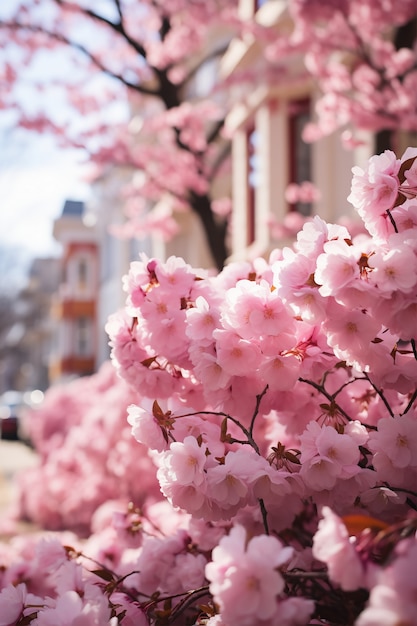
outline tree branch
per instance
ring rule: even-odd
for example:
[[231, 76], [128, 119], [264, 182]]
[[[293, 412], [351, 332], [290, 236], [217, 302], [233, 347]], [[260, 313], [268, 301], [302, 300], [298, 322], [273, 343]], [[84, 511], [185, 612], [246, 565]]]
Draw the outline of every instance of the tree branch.
[[[108, 76], [120, 82], [128, 88], [140, 93], [147, 95], [158, 97], [159, 93], [157, 90], [153, 90], [139, 83], [133, 83], [120, 74], [111, 70], [107, 67], [91, 52], [83, 45], [75, 41], [60, 33], [56, 33], [40, 26], [24, 24], [17, 21], [13, 22], [8, 22], [0, 20], [0, 28], [7, 28], [11, 30], [16, 30], [27, 31], [38, 34], [42, 34], [57, 42], [70, 47], [80, 52], [85, 56], [102, 72]], [[59, 2], [61, 0], [54, 0]]]
[[120, 18], [118, 22], [114, 22], [90, 9], [75, 5], [65, 0], [52, 0], [62, 9], [74, 10], [90, 18], [107, 26], [118, 34], [122, 35], [126, 42], [141, 56], [146, 60], [146, 51], [141, 43], [129, 36], [124, 27], [124, 21], [121, 6], [119, 0], [114, 0], [118, 13]]

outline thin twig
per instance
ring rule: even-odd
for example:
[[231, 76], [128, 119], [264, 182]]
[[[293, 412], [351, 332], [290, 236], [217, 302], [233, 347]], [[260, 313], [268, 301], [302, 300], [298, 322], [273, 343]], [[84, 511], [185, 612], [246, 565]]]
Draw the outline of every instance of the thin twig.
[[254, 412], [249, 429], [249, 431], [251, 438], [252, 438], [255, 421], [257, 416], [259, 412], [260, 404], [268, 389], [268, 384], [260, 394], [256, 396], [256, 403]]
[[411, 398], [406, 408], [402, 414], [400, 415], [405, 415], [411, 408], [414, 402], [417, 398], [417, 389], [416, 389], [411, 397]]
[[394, 218], [393, 218], [391, 213], [390, 210], [387, 209], [387, 214], [390, 220], [395, 232], [398, 233], [398, 229], [395, 222]]
[[338, 412], [350, 422], [352, 419], [344, 410], [342, 407], [335, 402], [335, 398], [333, 394], [328, 393], [324, 387], [313, 381], [307, 379], [299, 378], [299, 381], [310, 385], [314, 387], [318, 391], [321, 393], [334, 405]]
[[364, 373], [365, 377], [379, 396], [383, 402], [387, 409], [391, 417], [394, 417], [394, 413], [391, 408], [381, 389], [378, 388], [372, 381], [369, 376], [365, 371]]
[[264, 502], [262, 498], [261, 497], [258, 501], [260, 506], [265, 532], [266, 535], [269, 535], [269, 527], [267, 517], [268, 517], [268, 513]]

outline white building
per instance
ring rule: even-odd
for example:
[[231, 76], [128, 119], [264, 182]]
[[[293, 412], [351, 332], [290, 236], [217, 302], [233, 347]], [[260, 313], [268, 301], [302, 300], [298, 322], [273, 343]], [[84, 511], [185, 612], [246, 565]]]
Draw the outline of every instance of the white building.
[[[225, 79], [235, 73], [252, 69], [255, 77], [253, 83], [238, 85], [235, 96], [235, 104], [227, 118], [227, 127], [232, 136], [232, 178], [233, 218], [231, 260], [268, 254], [272, 248], [286, 243], [285, 239], [277, 242], [273, 237], [269, 221], [283, 223], [289, 212], [298, 211], [304, 215], [319, 214], [323, 219], [332, 222], [344, 215], [352, 215], [352, 209], [347, 201], [350, 190], [352, 165], [364, 164], [373, 152], [373, 136], [363, 133], [363, 146], [349, 152], [343, 148], [340, 136], [337, 132], [312, 144], [305, 143], [301, 137], [303, 127], [313, 114], [315, 100], [318, 95], [317, 88], [306, 71], [301, 57], [294, 56], [285, 58], [285, 72], [274, 77], [266, 69], [262, 42], [249, 34], [243, 39], [234, 40], [223, 58], [222, 74]], [[256, 3], [251, 0], [240, 0], [241, 18], [254, 19], [261, 25], [286, 31], [291, 27], [285, 0], [272, 0]], [[286, 190], [290, 183], [300, 184], [306, 181], [310, 182], [321, 192], [318, 202], [290, 204], [286, 199]]]
[[84, 203], [79, 201], [66, 200], [61, 216], [54, 221], [53, 234], [56, 240], [62, 244], [61, 270], [62, 276], [61, 283], [52, 303], [52, 322], [55, 328], [55, 336], [50, 359], [49, 378], [51, 383], [68, 379], [81, 375], [89, 375], [95, 371], [95, 357], [97, 350], [97, 308], [96, 304], [98, 279], [97, 242], [95, 233], [83, 223]]

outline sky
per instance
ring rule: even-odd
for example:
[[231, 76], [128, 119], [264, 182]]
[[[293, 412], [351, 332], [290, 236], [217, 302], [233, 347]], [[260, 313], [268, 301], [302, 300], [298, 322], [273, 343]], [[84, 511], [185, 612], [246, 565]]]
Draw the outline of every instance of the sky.
[[[87, 200], [91, 193], [91, 188], [84, 178], [87, 168], [82, 165], [81, 160], [84, 155], [80, 152], [58, 148], [53, 137], [16, 129], [14, 108], [9, 105], [9, 109], [0, 107], [0, 291], [4, 284], [4, 274], [12, 280], [26, 272], [29, 261], [37, 257], [59, 256], [61, 248], [52, 235], [53, 221], [60, 215], [66, 199]], [[16, 99], [30, 119], [40, 111], [60, 126], [66, 126], [76, 131], [88, 128], [89, 115], [73, 115], [73, 109], [68, 104], [56, 83], [65, 78], [64, 82], [77, 88], [77, 81], [85, 76], [81, 68], [74, 64], [71, 50], [64, 48], [54, 50], [53, 56], [47, 49], [34, 53], [29, 64], [19, 64], [21, 50], [11, 41], [3, 48], [0, 61], [6, 61], [18, 68], [19, 78], [13, 90], [11, 101]], [[99, 120], [103, 123], [124, 121], [128, 111], [123, 97], [120, 101], [114, 101], [111, 107], [99, 110]], [[93, 78], [88, 74], [88, 84], [93, 93], [105, 92], [109, 85], [109, 78], [103, 74]], [[0, 18], [9, 18], [21, 0], [0, 0]], [[38, 11], [48, 11], [48, 4], [38, 4]], [[92, 37], [90, 32], [84, 32], [84, 36]], [[104, 2], [102, 8], [113, 5]], [[9, 253], [10, 262], [4, 258]], [[39, 91], [34, 85], [43, 87]]]
[[31, 260], [37, 257], [59, 256], [61, 250], [60, 245], [52, 236], [53, 222], [61, 213], [65, 199], [86, 200], [89, 195], [89, 186], [83, 179], [83, 170], [79, 155], [74, 151], [64, 151], [56, 147], [52, 139], [17, 131], [0, 134], [0, 251], [3, 257], [0, 265], [3, 275], [2, 283], [8, 280], [13, 282], [17, 280], [20, 286], [24, 280]]
[[37, 144], [42, 143], [34, 138], [22, 160], [0, 165], [0, 240], [6, 244], [25, 247], [31, 255], [46, 256], [59, 252], [59, 244], [52, 238], [52, 222], [60, 214], [65, 199], [86, 199], [88, 187], [82, 180], [82, 171], [75, 154], [70, 152], [66, 153], [50, 146], [48, 150], [44, 149], [41, 159], [37, 158]]
[[[78, 152], [58, 148], [53, 138], [15, 128], [12, 110], [0, 110], [0, 291], [8, 281], [23, 281], [31, 259], [38, 257], [59, 256], [61, 248], [52, 235], [53, 221], [60, 215], [66, 199], [85, 200], [89, 194], [89, 186], [83, 179], [83, 171]], [[17, 90], [18, 98], [29, 113], [35, 113], [38, 108], [56, 114], [64, 111], [62, 103], [54, 91], [48, 88], [42, 97], [37, 98], [30, 86], [32, 80], [46, 84], [66, 71], [70, 77], [74, 72], [64, 50], [60, 53], [35, 55], [30, 67], [22, 67]], [[0, 0], [0, 17], [7, 18], [13, 11], [19, 0]], [[2, 51], [5, 59], [15, 60], [17, 52], [12, 44]]]

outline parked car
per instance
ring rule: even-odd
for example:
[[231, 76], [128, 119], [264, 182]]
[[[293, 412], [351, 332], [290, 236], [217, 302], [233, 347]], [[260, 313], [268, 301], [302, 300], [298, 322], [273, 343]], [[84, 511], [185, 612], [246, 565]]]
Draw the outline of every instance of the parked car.
[[10, 390], [3, 393], [0, 397], [0, 431], [2, 439], [13, 440], [19, 440], [19, 418], [24, 404], [23, 397], [23, 393], [14, 390]]
[[0, 397], [0, 438], [10, 440], [20, 440], [25, 443], [30, 444], [29, 428], [28, 420], [34, 411], [43, 401], [44, 393], [39, 389], [22, 392], [14, 390], [9, 390], [3, 393]]

